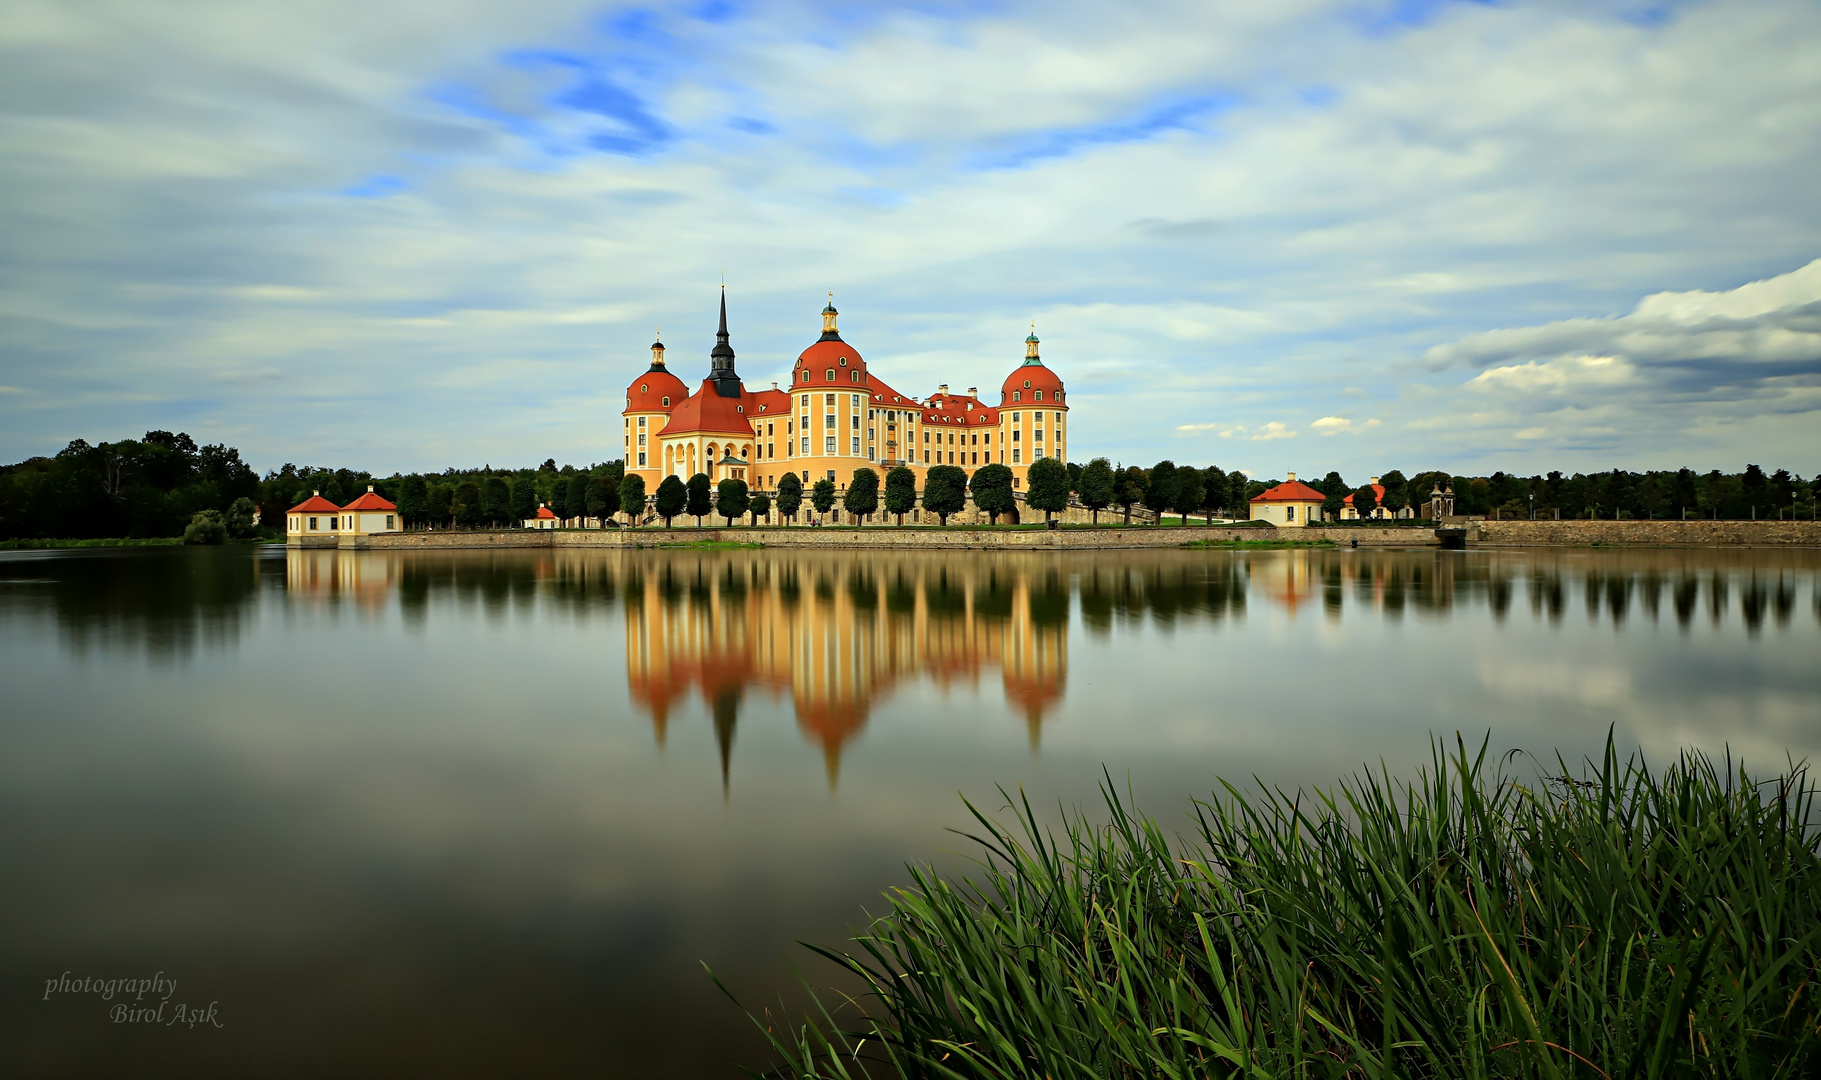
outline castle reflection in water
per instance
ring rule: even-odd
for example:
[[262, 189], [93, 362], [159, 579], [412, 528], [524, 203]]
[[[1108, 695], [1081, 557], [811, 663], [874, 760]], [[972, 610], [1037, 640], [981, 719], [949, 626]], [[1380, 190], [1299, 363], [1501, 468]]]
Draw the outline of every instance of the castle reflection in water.
[[1089, 636], [1138, 625], [1166, 633], [1179, 624], [1244, 618], [1250, 602], [1283, 616], [1340, 620], [1349, 608], [1380, 620], [1453, 617], [1458, 607], [1480, 609], [1500, 623], [1516, 612], [1556, 625], [1580, 602], [1589, 618], [1622, 626], [1629, 618], [1671, 619], [1686, 632], [1699, 620], [1717, 625], [1737, 619], [1749, 634], [1789, 625], [1804, 596], [1821, 620], [1820, 552], [1495, 550], [1465, 555], [1432, 550], [1118, 551], [1063, 554], [669, 549], [665, 550], [395, 553], [292, 550], [285, 559], [289, 602], [324, 602], [379, 614], [396, 598], [407, 625], [421, 625], [446, 603], [501, 619], [551, 606], [579, 618], [624, 618], [626, 691], [663, 744], [673, 715], [697, 696], [712, 717], [725, 775], [741, 709], [749, 694], [790, 701], [799, 730], [822, 751], [832, 785], [844, 750], [897, 688], [921, 681], [975, 692], [997, 678], [1011, 713], [1026, 725], [1034, 751], [1067, 692], [1071, 617]]

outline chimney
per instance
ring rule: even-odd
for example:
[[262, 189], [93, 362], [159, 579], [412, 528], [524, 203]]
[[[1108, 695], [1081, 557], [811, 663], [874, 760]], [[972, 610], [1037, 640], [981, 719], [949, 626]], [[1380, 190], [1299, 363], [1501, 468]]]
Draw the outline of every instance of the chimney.
[[938, 391], [940, 395], [947, 395], [949, 390], [948, 384], [939, 384]]
[[1373, 476], [1369, 478], [1369, 483], [1372, 485], [1379, 485], [1380, 481], [1380, 476]]
[[368, 493], [373, 493], [375, 489], [373, 485], [369, 484], [371, 485], [367, 485], [367, 489]]
[[774, 391], [778, 390], [778, 383], [775, 379], [771, 383], [771, 389]]
[[977, 398], [978, 394], [978, 387], [969, 387], [968, 392], [969, 396]]
[[1287, 482], [1296, 482], [1297, 477], [1295, 472], [1289, 472], [1287, 475]]

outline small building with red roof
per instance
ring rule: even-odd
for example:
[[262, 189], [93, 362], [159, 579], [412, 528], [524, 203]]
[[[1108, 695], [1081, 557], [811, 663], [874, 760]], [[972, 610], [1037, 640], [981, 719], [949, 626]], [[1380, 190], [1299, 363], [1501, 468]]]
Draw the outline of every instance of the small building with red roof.
[[1250, 519], [1266, 521], [1277, 527], [1302, 527], [1319, 522], [1324, 495], [1312, 487], [1297, 480], [1295, 472], [1290, 472], [1286, 481], [1268, 489], [1250, 500]]
[[538, 509], [534, 517], [524, 520], [523, 526], [528, 529], [554, 529], [560, 526], [560, 522], [556, 514], [544, 503], [540, 502]]
[[341, 507], [321, 496], [317, 489], [312, 496], [287, 510], [287, 544], [291, 546], [333, 546], [337, 543], [341, 518]]
[[[1375, 476], [1370, 478], [1370, 484], [1375, 496], [1375, 508], [1369, 516], [1374, 519], [1385, 519], [1394, 516], [1383, 507], [1386, 489], [1380, 482], [1380, 478]], [[1342, 499], [1343, 505], [1340, 515], [1342, 520], [1357, 520], [1361, 517], [1354, 505], [1354, 495], [1350, 493]], [[1401, 517], [1408, 516], [1406, 512], [1400, 511], [1396, 516]]]
[[396, 505], [376, 493], [373, 485], [368, 485], [366, 492], [341, 509], [341, 531], [343, 535], [365, 535], [399, 531], [399, 518]]

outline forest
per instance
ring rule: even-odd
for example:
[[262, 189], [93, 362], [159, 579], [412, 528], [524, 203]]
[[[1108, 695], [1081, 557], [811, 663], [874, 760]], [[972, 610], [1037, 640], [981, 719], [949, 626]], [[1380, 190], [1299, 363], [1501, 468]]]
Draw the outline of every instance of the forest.
[[[560, 466], [548, 457], [539, 467], [446, 469], [442, 472], [376, 476], [367, 470], [286, 464], [261, 476], [231, 446], [197, 443], [188, 433], [149, 430], [141, 438], [93, 444], [77, 438], [56, 455], [0, 466], [0, 540], [177, 537], [202, 510], [218, 512], [235, 538], [281, 537], [284, 512], [316, 491], [341, 506], [371, 487], [397, 505], [408, 528], [510, 526], [533, 515], [542, 503], [564, 518], [597, 516], [620, 505], [621, 462]], [[1753, 463], [1738, 472], [1674, 470], [1470, 476], [1434, 471], [1387, 470], [1380, 476], [1386, 509], [1418, 508], [1437, 485], [1453, 487], [1458, 514], [1659, 519], [1702, 517], [1735, 519], [1815, 516], [1817, 482], [1781, 468], [1768, 472]], [[1070, 485], [1086, 505], [1243, 517], [1248, 500], [1279, 481], [1249, 478], [1245, 473], [1162, 461], [1148, 468], [1096, 461], [1069, 465]], [[1332, 470], [1320, 479], [1303, 478], [1325, 496], [1328, 511], [1337, 514], [1346, 495], [1377, 497], [1364, 475], [1347, 479]]]

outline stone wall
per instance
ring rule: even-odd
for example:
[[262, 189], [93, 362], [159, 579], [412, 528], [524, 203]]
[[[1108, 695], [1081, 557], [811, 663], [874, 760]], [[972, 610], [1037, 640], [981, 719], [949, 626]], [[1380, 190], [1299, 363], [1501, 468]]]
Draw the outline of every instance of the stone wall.
[[1821, 523], [1810, 521], [1746, 521], [1704, 520], [1672, 521], [1625, 520], [1499, 521], [1465, 521], [1468, 546], [1583, 547], [1598, 545], [1656, 547], [1750, 547], [1821, 546]]
[[1360, 546], [1431, 546], [1438, 543], [1431, 530], [1398, 528], [1284, 529], [1201, 527], [1152, 527], [1045, 530], [1041, 529], [819, 528], [801, 526], [722, 529], [624, 530], [531, 530], [407, 532], [343, 538], [341, 547], [359, 550], [489, 549], [506, 548], [656, 547], [670, 544], [720, 542], [795, 548], [864, 548], [869, 547], [978, 550], [1011, 549], [1101, 549], [1179, 547], [1194, 541], [1331, 540], [1344, 547], [1357, 540]]

